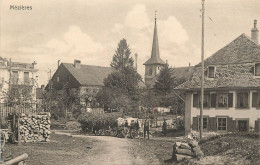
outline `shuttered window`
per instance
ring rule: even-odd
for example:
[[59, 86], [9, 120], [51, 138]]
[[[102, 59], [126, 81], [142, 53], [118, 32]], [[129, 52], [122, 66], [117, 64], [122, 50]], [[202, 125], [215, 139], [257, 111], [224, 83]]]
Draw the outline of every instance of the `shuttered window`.
[[226, 131], [227, 129], [227, 118], [217, 118], [217, 129], [221, 131], [222, 129], [222, 131]]
[[240, 108], [247, 108], [248, 106], [248, 93], [246, 92], [244, 93], [238, 93], [237, 96], [237, 107]]
[[257, 107], [258, 95], [258, 93], [257, 92], [253, 92], [252, 97], [252, 107]]
[[218, 94], [218, 107], [228, 107], [228, 94], [226, 93], [222, 93]]

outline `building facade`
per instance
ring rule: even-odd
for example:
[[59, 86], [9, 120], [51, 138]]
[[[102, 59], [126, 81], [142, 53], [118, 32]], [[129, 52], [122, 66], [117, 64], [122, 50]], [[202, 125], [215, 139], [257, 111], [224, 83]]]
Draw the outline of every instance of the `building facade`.
[[[206, 131], [225, 132], [242, 131], [259, 131], [260, 115], [260, 46], [258, 43], [258, 35], [257, 22], [254, 20], [254, 27], [251, 32], [251, 38], [244, 34], [243, 34], [205, 60], [204, 98], [203, 103], [203, 130]], [[186, 133], [193, 131], [199, 131], [200, 127], [200, 110], [201, 64], [195, 66], [193, 75], [191, 79], [175, 88], [186, 91], [185, 114], [185, 129]]]
[[[35, 110], [36, 106], [36, 88], [37, 84], [36, 79], [36, 72], [38, 71], [35, 67], [36, 63], [35, 62], [31, 63], [27, 63], [13, 62], [11, 60], [7, 60], [1, 57], [0, 58], [0, 85], [1, 97], [0, 101], [1, 107], [1, 111], [6, 111], [4, 110], [6, 106], [11, 107], [14, 105], [18, 105], [23, 107], [27, 107], [28, 105], [33, 109], [31, 110]], [[24, 105], [19, 105], [22, 104]]]

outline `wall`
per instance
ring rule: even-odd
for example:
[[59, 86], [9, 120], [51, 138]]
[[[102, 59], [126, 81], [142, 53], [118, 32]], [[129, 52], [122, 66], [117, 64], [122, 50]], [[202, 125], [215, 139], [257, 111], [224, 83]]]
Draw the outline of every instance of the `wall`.
[[[220, 116], [226, 117], [230, 117], [233, 119], [231, 120], [244, 119], [249, 119], [249, 127], [255, 127], [255, 122], [259, 117], [260, 119], [260, 109], [258, 109], [254, 107], [252, 107], [252, 94], [253, 90], [251, 90], [249, 96], [249, 108], [245, 108], [241, 109], [235, 107], [236, 105], [237, 100], [236, 95], [236, 91], [229, 91], [229, 93], [233, 93], [233, 107], [227, 108], [204, 108], [203, 112], [203, 116], [213, 117]], [[191, 98], [191, 122], [192, 124], [193, 122], [193, 117], [198, 117], [200, 114], [200, 108], [193, 107], [193, 95], [188, 95], [186, 96]]]

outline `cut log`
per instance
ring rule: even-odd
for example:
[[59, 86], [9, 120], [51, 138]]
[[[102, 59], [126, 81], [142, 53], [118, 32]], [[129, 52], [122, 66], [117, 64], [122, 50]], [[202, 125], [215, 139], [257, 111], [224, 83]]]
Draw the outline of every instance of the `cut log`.
[[191, 156], [195, 156], [195, 154], [191, 151], [193, 150], [186, 149], [182, 149], [178, 148], [176, 152], [178, 153], [176, 154], [181, 154]]
[[191, 159], [194, 157], [186, 155], [177, 154], [175, 155], [176, 159], [174, 160], [181, 161], [187, 159]]

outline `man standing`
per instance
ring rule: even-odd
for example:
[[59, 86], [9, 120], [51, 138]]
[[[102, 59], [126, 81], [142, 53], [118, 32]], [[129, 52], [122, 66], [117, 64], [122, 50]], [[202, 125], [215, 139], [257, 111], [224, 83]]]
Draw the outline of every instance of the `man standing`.
[[147, 132], [147, 136], [149, 140], [149, 121], [145, 120], [144, 125], [144, 139], [145, 137]]
[[167, 124], [165, 118], [163, 124], [162, 128], [162, 132], [164, 135], [165, 137], [167, 133]]

